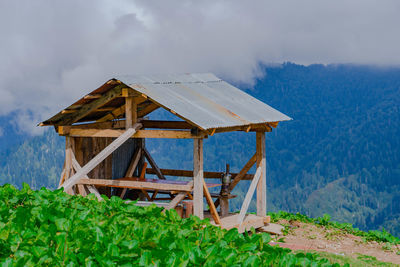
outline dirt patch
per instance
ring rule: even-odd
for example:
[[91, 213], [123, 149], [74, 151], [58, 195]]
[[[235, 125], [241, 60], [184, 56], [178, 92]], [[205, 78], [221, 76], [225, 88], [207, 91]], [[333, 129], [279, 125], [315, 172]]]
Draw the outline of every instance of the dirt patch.
[[[400, 245], [393, 245], [391, 246], [383, 243], [371, 242], [364, 242], [361, 237], [348, 234], [341, 230], [335, 229], [329, 229], [311, 224], [283, 220], [277, 223], [284, 225], [290, 225], [288, 233], [286, 236], [279, 236], [275, 237], [271, 244], [276, 245], [294, 250], [306, 250], [323, 251], [340, 255], [344, 255], [356, 258], [360, 256], [360, 254], [374, 257], [380, 261], [400, 264], [400, 255], [396, 254], [400, 252]], [[283, 237], [285, 242], [278, 242]]]

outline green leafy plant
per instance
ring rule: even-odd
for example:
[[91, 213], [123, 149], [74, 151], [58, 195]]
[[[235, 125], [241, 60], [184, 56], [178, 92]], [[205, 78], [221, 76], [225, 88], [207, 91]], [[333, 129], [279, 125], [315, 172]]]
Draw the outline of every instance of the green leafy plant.
[[194, 216], [187, 219], [181, 219], [174, 209], [161, 213], [162, 209], [155, 206], [139, 207], [132, 203], [126, 204], [117, 196], [99, 203], [93, 195], [86, 197], [66, 195], [61, 189], [53, 191], [43, 188], [38, 191], [31, 190], [25, 183], [22, 189], [18, 190], [9, 185], [0, 186], [0, 266], [166, 266], [339, 266], [314, 253], [294, 253], [289, 249], [268, 245], [272, 238], [266, 233], [256, 234], [254, 230], [250, 233], [239, 234], [236, 228], [228, 231], [211, 225], [208, 220], [202, 220]]

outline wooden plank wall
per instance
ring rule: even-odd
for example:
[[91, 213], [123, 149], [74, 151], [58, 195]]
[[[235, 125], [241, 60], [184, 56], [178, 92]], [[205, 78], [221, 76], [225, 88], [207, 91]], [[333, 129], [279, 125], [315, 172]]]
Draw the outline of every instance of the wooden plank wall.
[[[111, 138], [103, 138], [81, 137], [74, 137], [74, 153], [77, 160], [80, 165], [83, 166], [93, 158], [114, 140]], [[88, 174], [88, 177], [95, 179], [110, 179], [112, 176], [112, 156], [109, 156]], [[99, 189], [100, 194], [104, 194], [111, 197], [111, 189], [103, 187]]]

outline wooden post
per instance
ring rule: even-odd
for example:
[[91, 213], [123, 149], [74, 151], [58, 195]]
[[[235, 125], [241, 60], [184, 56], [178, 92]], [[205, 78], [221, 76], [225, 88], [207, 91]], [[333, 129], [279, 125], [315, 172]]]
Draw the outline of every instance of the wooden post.
[[193, 169], [194, 191], [193, 201], [194, 215], [199, 217], [200, 219], [204, 219], [203, 196], [203, 180], [204, 182], [203, 173], [203, 139], [194, 139], [193, 160], [194, 167]]
[[267, 216], [266, 215], [266, 159], [265, 136], [265, 132], [256, 132], [256, 146], [257, 168], [261, 168], [261, 176], [258, 182], [257, 187], [257, 215], [263, 217]]
[[126, 129], [128, 129], [132, 127], [137, 121], [137, 105], [134, 99], [134, 97], [126, 97], [125, 100], [126, 102], [125, 107], [126, 125]]
[[221, 217], [225, 217], [225, 216], [229, 215], [229, 201], [228, 197], [222, 196], [219, 198], [220, 210], [220, 215]]
[[[63, 176], [59, 186], [60, 186], [68, 179], [73, 175], [72, 160], [72, 137], [66, 137], [66, 141], [65, 160], [65, 171], [64, 176]], [[72, 189], [68, 190], [65, 192], [72, 195], [74, 195], [74, 190]]]

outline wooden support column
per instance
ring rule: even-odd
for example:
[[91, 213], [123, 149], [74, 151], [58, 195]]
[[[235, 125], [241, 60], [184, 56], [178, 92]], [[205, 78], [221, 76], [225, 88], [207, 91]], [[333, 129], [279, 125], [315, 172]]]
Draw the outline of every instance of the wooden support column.
[[137, 121], [137, 105], [134, 98], [130, 96], [125, 98], [126, 103], [125, 106], [126, 125], [126, 129], [128, 129], [132, 127]]
[[[66, 137], [66, 141], [65, 160], [65, 168], [59, 184], [59, 186], [60, 186], [75, 173], [73, 173], [72, 160], [73, 148], [72, 137]], [[70, 189], [65, 192], [72, 195], [74, 195], [74, 189]]]
[[257, 215], [263, 217], [267, 216], [266, 215], [266, 153], [265, 132], [256, 132], [256, 150], [257, 168], [261, 168], [261, 175], [257, 185]]
[[200, 219], [204, 219], [203, 196], [203, 183], [204, 179], [203, 174], [203, 139], [194, 139], [193, 160], [194, 167], [193, 170], [194, 190], [193, 201], [194, 215], [199, 217]]
[[221, 217], [225, 217], [229, 215], [229, 198], [224, 196], [222, 196], [219, 198], [219, 202], [216, 204], [220, 204], [220, 215]]

